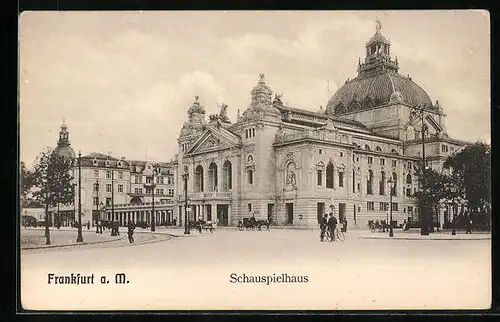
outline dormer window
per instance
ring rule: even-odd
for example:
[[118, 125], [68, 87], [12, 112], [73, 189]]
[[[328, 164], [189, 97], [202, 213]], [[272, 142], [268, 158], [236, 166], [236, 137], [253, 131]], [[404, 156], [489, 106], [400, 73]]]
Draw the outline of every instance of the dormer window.
[[93, 161], [92, 161], [94, 166], [97, 166], [98, 164], [98, 163], [97, 159], [93, 159]]
[[106, 167], [109, 167], [110, 165], [110, 164], [109, 160], [106, 160], [105, 163]]
[[122, 162], [120, 161], [118, 161], [117, 165], [118, 167], [122, 167]]

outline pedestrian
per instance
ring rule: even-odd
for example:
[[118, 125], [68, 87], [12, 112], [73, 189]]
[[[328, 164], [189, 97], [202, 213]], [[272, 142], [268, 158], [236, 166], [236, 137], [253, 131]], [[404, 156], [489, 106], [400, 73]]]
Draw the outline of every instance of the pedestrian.
[[468, 213], [469, 212], [465, 212], [465, 216], [467, 220], [466, 227], [466, 234], [470, 234], [472, 233], [471, 228], [472, 230], [472, 221]]
[[128, 237], [129, 243], [134, 243], [133, 233], [134, 233], [135, 226], [133, 222], [131, 221], [129, 221], [128, 226]]
[[90, 223], [88, 220], [87, 225], [87, 229], [90, 230]]
[[325, 213], [321, 219], [320, 217], [320, 221], [319, 221], [321, 233], [320, 234], [320, 239], [321, 243], [324, 239], [324, 236], [326, 231], [328, 220], [328, 215], [325, 211]]
[[99, 222], [97, 219], [95, 222], [96, 230], [96, 234], [99, 234]]

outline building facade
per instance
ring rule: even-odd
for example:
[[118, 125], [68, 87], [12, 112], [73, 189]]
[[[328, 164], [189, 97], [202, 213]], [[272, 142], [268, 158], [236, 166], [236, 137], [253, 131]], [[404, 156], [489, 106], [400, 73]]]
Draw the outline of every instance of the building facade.
[[[377, 21], [376, 33], [366, 44], [366, 56], [363, 63], [359, 60], [356, 78], [347, 81], [330, 99], [324, 109], [314, 112], [284, 105], [279, 94], [274, 96], [262, 73], [256, 85], [251, 91], [251, 103], [233, 124], [227, 117], [227, 105], [223, 105], [219, 114], [207, 117], [198, 96], [187, 112], [188, 118], [181, 130], [178, 142], [174, 215], [182, 225], [186, 211], [190, 220], [200, 217], [206, 220], [218, 220], [219, 225], [234, 226], [239, 220], [254, 215], [259, 219], [269, 219], [273, 224], [312, 227], [317, 225], [319, 216], [333, 207], [337, 216], [348, 221], [349, 226], [365, 226], [369, 220], [388, 220], [389, 207], [392, 207], [393, 219], [401, 222], [405, 219], [419, 220], [412, 195], [419, 187], [414, 168], [422, 159], [422, 132], [423, 130], [427, 164], [440, 171], [445, 158], [468, 143], [447, 137], [444, 110], [437, 100], [434, 105], [426, 92], [409, 77], [399, 74], [399, 61], [391, 58], [390, 43], [381, 33], [381, 24]], [[390, 206], [389, 178], [395, 182]], [[415, 116], [414, 111], [421, 111], [424, 115], [423, 120]], [[187, 199], [184, 188], [187, 173]]]
[[124, 157], [119, 159], [102, 153], [91, 153], [80, 157], [80, 169], [78, 163], [78, 158], [69, 143], [69, 133], [64, 120], [59, 135], [59, 140], [54, 152], [62, 156], [73, 160], [72, 176], [75, 189], [75, 199], [73, 203], [65, 205], [61, 205], [57, 208], [51, 209], [51, 223], [59, 221], [64, 225], [69, 225], [73, 222], [78, 221], [78, 206], [81, 201], [82, 224], [89, 223], [93, 226], [97, 220], [117, 220], [124, 226], [128, 222], [123, 218], [128, 218], [132, 215], [135, 221], [147, 221], [150, 225], [152, 219], [149, 215], [141, 217], [142, 211], [147, 207], [151, 208], [153, 197], [159, 211], [155, 217], [158, 224], [169, 224], [173, 221], [172, 200], [174, 193], [174, 162], [161, 162], [128, 160]]

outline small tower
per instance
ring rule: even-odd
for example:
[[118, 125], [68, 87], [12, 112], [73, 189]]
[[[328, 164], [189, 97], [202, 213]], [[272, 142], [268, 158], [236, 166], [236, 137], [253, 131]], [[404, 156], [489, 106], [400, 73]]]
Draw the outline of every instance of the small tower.
[[59, 138], [57, 143], [57, 147], [54, 149], [54, 153], [56, 153], [61, 156], [67, 158], [73, 159], [77, 156], [73, 150], [70, 145], [69, 138], [69, 134], [68, 129], [65, 122], [65, 120], [63, 117], [63, 122], [61, 126], [61, 130], [59, 132]]
[[377, 74], [379, 72], [389, 71], [392, 72], [397, 73], [399, 68], [397, 62], [391, 60], [390, 51], [390, 41], [385, 37], [381, 33], [382, 26], [380, 20], [376, 19], [376, 29], [375, 33], [366, 44], [366, 55], [364, 64], [358, 61], [358, 75], [360, 76]]

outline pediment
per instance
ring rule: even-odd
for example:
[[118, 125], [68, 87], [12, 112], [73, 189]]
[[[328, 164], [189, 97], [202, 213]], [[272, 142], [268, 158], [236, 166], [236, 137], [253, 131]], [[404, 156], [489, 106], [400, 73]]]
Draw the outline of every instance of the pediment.
[[240, 145], [240, 138], [236, 135], [225, 129], [221, 127], [208, 126], [206, 130], [194, 143], [191, 147], [186, 154], [196, 154], [221, 150]]

